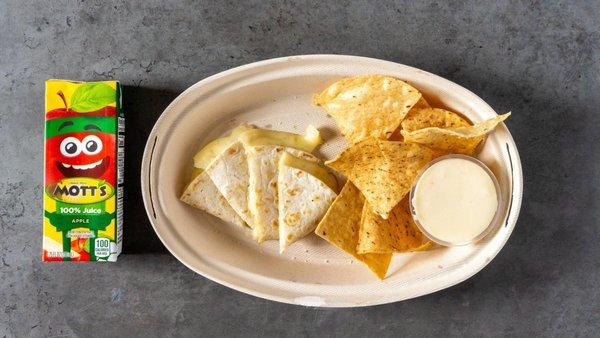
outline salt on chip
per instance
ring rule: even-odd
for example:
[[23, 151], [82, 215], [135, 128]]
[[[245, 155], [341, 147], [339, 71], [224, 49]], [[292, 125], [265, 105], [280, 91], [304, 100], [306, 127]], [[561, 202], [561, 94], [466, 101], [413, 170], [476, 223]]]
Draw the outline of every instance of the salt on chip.
[[333, 160], [326, 162], [329, 166], [345, 175], [363, 194], [374, 212], [386, 220], [389, 213], [408, 193], [420, 169], [441, 153], [419, 144], [408, 144], [401, 142], [368, 139], [346, 149]]
[[474, 125], [452, 128], [442, 128], [434, 127], [419, 129], [411, 131], [403, 130], [401, 132], [405, 142], [415, 144], [420, 144], [437, 149], [446, 153], [455, 153], [469, 155], [473, 156], [478, 146], [484, 139], [487, 134], [494, 130], [497, 125], [507, 119], [511, 113], [507, 113]]
[[[410, 117], [411, 115], [415, 115], [413, 112], [417, 110], [421, 110], [423, 109], [430, 108], [429, 104], [423, 96], [417, 102], [411, 109], [405, 117], [404, 121]], [[402, 127], [401, 126], [396, 129], [388, 139], [388, 140], [395, 141], [402, 141], [402, 137], [401, 132]]]
[[368, 203], [364, 206], [359, 235], [359, 243], [357, 247], [357, 252], [362, 254], [367, 253], [381, 253], [408, 252], [426, 249], [425, 245], [429, 242], [414, 222], [409, 210], [408, 201], [408, 196], [392, 209], [387, 220], [372, 212]]
[[[417, 109], [430, 108], [431, 106], [423, 96], [421, 96], [421, 97], [417, 102], [412, 108], [411, 110]], [[410, 111], [409, 112], [410, 114]]]
[[388, 139], [398, 127], [408, 112], [422, 97], [419, 91], [401, 80], [391, 77], [380, 75], [361, 75], [342, 79], [331, 85], [321, 93], [314, 96], [313, 103], [323, 107], [335, 120], [342, 134], [353, 144], [369, 138]]
[[381, 279], [385, 277], [391, 260], [392, 254], [358, 254], [356, 250], [357, 248], [361, 217], [364, 204], [364, 198], [360, 192], [351, 182], [347, 182], [340, 193], [334, 201], [323, 218], [320, 222], [315, 231], [316, 234], [347, 253], [364, 263]]
[[410, 132], [420, 129], [432, 127], [445, 128], [467, 127], [471, 125], [468, 121], [456, 113], [444, 109], [436, 108], [426, 108], [422, 109], [412, 109], [401, 124], [402, 130]]

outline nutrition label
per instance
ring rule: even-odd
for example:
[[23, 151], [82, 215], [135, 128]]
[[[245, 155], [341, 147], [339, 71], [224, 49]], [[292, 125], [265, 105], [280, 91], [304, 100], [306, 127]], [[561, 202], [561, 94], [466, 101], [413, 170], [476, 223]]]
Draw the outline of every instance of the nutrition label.
[[111, 252], [110, 251], [110, 240], [106, 238], [96, 238], [94, 241], [94, 253], [97, 257], [101, 258], [105, 258], [109, 256]]
[[118, 128], [117, 151], [117, 183], [116, 220], [117, 230], [116, 237], [116, 243], [122, 243], [123, 229], [123, 209], [124, 187], [124, 168], [125, 154], [124, 150], [125, 144], [125, 119], [119, 116], [118, 121]]

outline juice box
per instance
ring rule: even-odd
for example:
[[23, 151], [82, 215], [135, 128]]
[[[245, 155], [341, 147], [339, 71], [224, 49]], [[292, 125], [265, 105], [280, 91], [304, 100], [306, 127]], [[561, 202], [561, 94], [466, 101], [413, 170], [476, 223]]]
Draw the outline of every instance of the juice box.
[[43, 239], [42, 261], [116, 261], [122, 247], [123, 219], [124, 119], [124, 114], [121, 107], [121, 87], [118, 81], [80, 82], [61, 80], [47, 80], [45, 94], [45, 145]]

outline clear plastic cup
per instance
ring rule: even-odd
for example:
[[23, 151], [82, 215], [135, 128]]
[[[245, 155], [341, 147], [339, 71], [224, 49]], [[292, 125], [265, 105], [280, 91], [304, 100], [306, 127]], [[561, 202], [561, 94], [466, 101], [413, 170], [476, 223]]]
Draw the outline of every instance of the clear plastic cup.
[[[451, 154], [434, 159], [423, 168], [422, 168], [414, 182], [409, 197], [410, 208], [413, 219], [418, 227], [423, 233], [427, 237], [434, 242], [444, 246], [457, 246], [473, 244], [484, 238], [500, 221], [500, 214], [501, 194], [500, 187], [496, 178], [492, 171], [482, 162], [474, 157], [458, 154]], [[417, 187], [424, 173], [435, 164], [448, 159], [458, 159], [456, 158], [467, 160], [481, 167], [489, 176], [494, 185], [498, 202], [495, 213], [490, 223], [485, 227], [483, 231], [473, 238], [459, 242], [451, 242], [438, 238], [430, 233], [427, 229], [425, 225], [420, 222], [415, 206], [414, 199]]]

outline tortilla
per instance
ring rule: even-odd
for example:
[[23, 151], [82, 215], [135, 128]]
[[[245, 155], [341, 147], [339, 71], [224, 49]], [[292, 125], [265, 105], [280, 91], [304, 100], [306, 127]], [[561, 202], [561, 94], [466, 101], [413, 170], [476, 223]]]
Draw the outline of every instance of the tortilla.
[[248, 181], [248, 207], [253, 217], [253, 236], [256, 241], [260, 243], [266, 240], [279, 239], [279, 234], [278, 189], [278, 162], [285, 150], [297, 156], [314, 161], [319, 160], [311, 154], [295, 149], [271, 145], [263, 145], [261, 146], [245, 146], [247, 157], [249, 174]]
[[235, 128], [231, 131], [230, 135], [224, 137], [218, 138], [210, 142], [197, 152], [193, 159], [195, 168], [205, 170], [212, 162], [215, 158], [234, 143], [238, 141], [238, 136], [242, 133], [246, 131], [254, 128], [254, 126], [244, 124]]
[[[431, 106], [423, 96], [421, 96], [421, 97], [417, 102], [411, 109], [411, 111], [417, 109], [430, 108]], [[410, 114], [410, 111], [409, 112]]]
[[227, 148], [215, 158], [206, 170], [206, 172], [210, 177], [214, 184], [230, 205], [242, 219], [252, 228], [253, 226], [253, 217], [248, 207], [248, 190], [249, 174], [246, 154], [243, 146], [240, 142], [236, 142]]
[[411, 252], [419, 252], [426, 251], [430, 249], [435, 247], [434, 243], [431, 241], [427, 241], [419, 247], [414, 249], [415, 250], [411, 250]]
[[219, 191], [205, 171], [201, 171], [186, 188], [181, 197], [182, 201], [190, 205], [202, 210], [223, 220], [224, 221], [234, 224], [240, 227], [247, 228], [244, 222], [229, 204], [223, 195]]
[[380, 217], [372, 211], [368, 203], [364, 207], [359, 236], [359, 242], [357, 248], [357, 253], [382, 253], [407, 252], [424, 249], [422, 247], [429, 242], [414, 222], [409, 210], [408, 201], [408, 197], [405, 197], [400, 203], [393, 208], [387, 220]]
[[392, 254], [359, 254], [356, 250], [358, 245], [361, 215], [364, 204], [364, 198], [360, 192], [351, 182], [347, 182], [340, 193], [334, 201], [317, 227], [315, 233], [335, 246], [339, 248], [365, 264], [380, 279], [384, 278], [390, 263]]
[[421, 98], [419, 91], [401, 80], [391, 77], [380, 75], [361, 75], [342, 79], [331, 85], [321, 93], [314, 96], [313, 103], [323, 107], [335, 120], [341, 132], [352, 145], [368, 138], [388, 139], [398, 127], [408, 112]]
[[411, 131], [403, 130], [401, 132], [406, 143], [420, 144], [437, 149], [446, 153], [455, 153], [473, 156], [477, 150], [478, 145], [482, 142], [487, 134], [494, 130], [497, 125], [509, 117], [511, 113], [507, 113], [488, 120], [471, 126], [467, 126], [443, 129], [438, 127], [430, 127]]
[[302, 158], [294, 155], [288, 152], [284, 152], [279, 161], [279, 167], [284, 166], [292, 167], [308, 173], [316, 178], [322, 182], [337, 194], [339, 190], [337, 178], [325, 167], [321, 163], [320, 161], [315, 161], [311, 159]]
[[[423, 96], [417, 102], [411, 109], [408, 113], [403, 121], [405, 121], [412, 115], [414, 115], [413, 111], [418, 110], [424, 109], [426, 108], [430, 108], [429, 104]], [[393, 132], [393, 133], [388, 139], [388, 140], [393, 141], [402, 141], [402, 138], [403, 139], [401, 134], [402, 124]]]
[[[304, 237], [313, 231], [335, 198], [337, 194], [325, 181], [335, 181], [335, 178], [316, 162], [302, 159], [285, 152], [279, 161], [277, 186], [278, 190], [279, 240], [281, 253], [294, 242]], [[330, 176], [329, 180], [322, 180], [317, 178]], [[309, 168], [308, 172], [298, 167]]]
[[241, 134], [239, 138], [244, 145], [247, 157], [249, 174], [248, 181], [248, 207], [253, 217], [253, 238], [260, 243], [264, 241], [279, 238], [279, 225], [277, 175], [279, 159], [285, 150], [296, 156], [315, 161], [319, 161], [316, 157], [310, 154], [317, 146], [323, 142], [317, 129], [310, 125], [306, 131], [305, 135], [301, 135], [287, 132], [261, 129], [252, 129]]
[[401, 124], [402, 130], [411, 132], [415, 130], [431, 127], [446, 128], [466, 127], [471, 125], [469, 122], [458, 114], [444, 109], [434, 108], [426, 108], [422, 109], [412, 109]]
[[430, 127], [449, 128], [454, 127], [467, 126], [471, 125], [468, 120], [453, 112], [437, 108], [431, 108], [417, 103], [409, 112], [399, 127], [389, 139], [393, 141], [402, 141], [403, 139], [401, 132], [403, 130], [413, 131], [419, 129]]
[[389, 213], [405, 196], [409, 191], [420, 169], [433, 159], [441, 154], [420, 144], [407, 144], [400, 142], [369, 139], [348, 148], [332, 160], [325, 163], [345, 175], [363, 194], [374, 212], [386, 220]]

